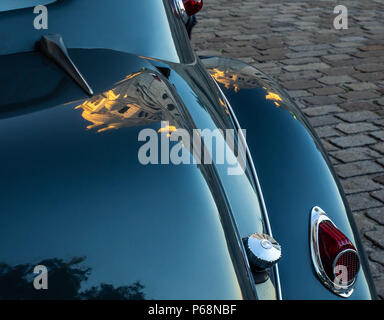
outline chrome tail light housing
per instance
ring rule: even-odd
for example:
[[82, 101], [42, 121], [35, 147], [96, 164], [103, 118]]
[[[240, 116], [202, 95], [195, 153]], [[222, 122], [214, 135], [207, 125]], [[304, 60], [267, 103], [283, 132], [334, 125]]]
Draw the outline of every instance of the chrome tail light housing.
[[349, 297], [353, 292], [354, 285], [360, 268], [360, 260], [356, 248], [346, 235], [340, 231], [327, 215], [321, 208], [316, 206], [311, 210], [310, 239], [311, 255], [313, 264], [316, 272], [323, 284], [330, 290], [336, 294], [343, 297]]
[[183, 21], [185, 23], [187, 23], [189, 18], [190, 17], [196, 14], [202, 9], [203, 5], [203, 0], [173, 0], [174, 6], [176, 10], [177, 13]]

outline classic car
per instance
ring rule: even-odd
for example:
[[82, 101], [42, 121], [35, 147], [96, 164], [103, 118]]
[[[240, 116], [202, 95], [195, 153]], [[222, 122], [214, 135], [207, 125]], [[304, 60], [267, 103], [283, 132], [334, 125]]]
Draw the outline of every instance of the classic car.
[[[220, 57], [198, 57], [191, 47], [189, 36], [203, 0], [67, 0], [23, 1], [3, 0], [0, 6], [0, 192], [0, 299], [352, 299], [372, 299], [376, 297], [367, 262], [350, 209], [331, 164], [316, 134], [295, 103], [274, 80], [256, 68], [241, 61]], [[33, 27], [37, 14], [33, 9], [38, 3], [46, 6], [47, 23], [40, 28]], [[167, 146], [176, 150], [173, 155], [183, 162], [170, 161], [162, 151]], [[156, 147], [147, 145], [149, 136], [164, 145]], [[241, 173], [229, 174], [240, 163]], [[201, 139], [190, 144], [188, 134]], [[212, 161], [195, 161], [202, 154]], [[224, 147], [229, 157], [219, 157]]]

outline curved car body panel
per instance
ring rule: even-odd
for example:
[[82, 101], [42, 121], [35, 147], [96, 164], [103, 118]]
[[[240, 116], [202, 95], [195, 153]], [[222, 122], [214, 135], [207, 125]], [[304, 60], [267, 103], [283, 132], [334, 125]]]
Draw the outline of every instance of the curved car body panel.
[[326, 154], [317, 137], [298, 108], [278, 85], [266, 75], [255, 68], [240, 61], [224, 58], [212, 57], [201, 60], [220, 85], [231, 105], [242, 128], [246, 130], [247, 141], [259, 179], [266, 204], [273, 232], [283, 249], [283, 257], [279, 263], [283, 299], [334, 299], [341, 298], [326, 289], [317, 278], [311, 263], [309, 243], [309, 224], [311, 209], [315, 206], [321, 207], [341, 230], [355, 243], [363, 260], [362, 266], [351, 299], [370, 299], [374, 297], [374, 291], [362, 248], [349, 208]]
[[[35, 17], [32, 8], [28, 8], [0, 13], [0, 54], [11, 54], [32, 51], [42, 36], [49, 34], [60, 34], [68, 48], [99, 49], [108, 49], [175, 62], [191, 62], [194, 58], [188, 38], [185, 34], [184, 25], [180, 20], [174, 18], [175, 14], [170, 1], [166, 0], [161, 1], [143, 0], [128, 4], [126, 0], [111, 0], [107, 3], [103, 0], [68, 0], [51, 3], [47, 5], [48, 11], [48, 30], [32, 28]], [[169, 19], [172, 19], [172, 23], [168, 23]]]
[[[3, 56], [0, 63], [13, 71], [1, 78], [2, 105], [0, 118], [1, 178], [0, 186], [2, 197], [0, 240], [0, 287], [8, 289], [0, 292], [1, 299], [28, 298], [100, 299], [104, 298], [209, 299], [276, 298], [273, 278], [255, 288], [240, 239], [250, 233], [265, 231], [257, 196], [248, 175], [220, 178], [227, 165], [142, 165], [138, 159], [138, 151], [143, 142], [137, 140], [141, 129], [161, 130], [161, 121], [169, 121], [170, 125], [187, 129], [204, 128], [204, 124], [223, 129], [230, 126], [230, 119], [212, 90], [195, 87], [201, 83], [202, 66], [169, 65], [168, 79], [146, 60], [129, 54], [109, 50], [71, 49], [69, 54], [95, 90], [95, 95], [88, 99], [72, 80], [55, 65], [35, 52]], [[33, 267], [40, 264], [50, 267], [50, 291], [32, 289]], [[205, 73], [213, 89], [216, 84]], [[19, 90], [11, 90], [16, 82]], [[158, 141], [167, 137], [160, 133]], [[18, 81], [21, 73], [25, 81]]]
[[[241, 240], [252, 233], [261, 232], [268, 233], [268, 225], [258, 189], [248, 162], [243, 175], [227, 175], [229, 163], [204, 165], [141, 165], [137, 154], [143, 142], [137, 139], [142, 129], [153, 129], [160, 142], [169, 141], [161, 121], [166, 120], [171, 126], [191, 131], [195, 129], [235, 129], [235, 124], [218, 87], [191, 49], [183, 23], [175, 15], [170, 1], [157, 2], [142, 17], [136, 13], [147, 6], [147, 1], [134, 2], [137, 10], [130, 9], [130, 2], [115, 0], [105, 9], [102, 0], [54, 2], [50, 7], [51, 17], [57, 17], [48, 31], [62, 34], [69, 55], [95, 93], [90, 99], [63, 70], [32, 47], [46, 31], [31, 30], [30, 9], [2, 12], [0, 22], [15, 30], [12, 40], [6, 31], [0, 31], [2, 47], [0, 54], [0, 148], [1, 152], [0, 181], [1, 202], [0, 215], [0, 299], [45, 298], [82, 299], [276, 299], [280, 295], [276, 269], [265, 283], [255, 284]], [[252, 79], [258, 86], [238, 91], [223, 87], [247, 133], [247, 139], [270, 213], [273, 232], [284, 248], [281, 277], [284, 298], [335, 298], [315, 277], [310, 265], [308, 231], [310, 206], [321, 206], [341, 229], [359, 246], [351, 226], [343, 199], [317, 141], [292, 103], [282, 94], [281, 108], [277, 108], [274, 100], [267, 100], [263, 84], [280, 93], [266, 76], [253, 70]], [[38, 264], [47, 265], [50, 290], [33, 290], [33, 267]], [[369, 277], [365, 266], [360, 275], [353, 298], [369, 298]], [[68, 15], [72, 12], [79, 16], [68, 27]], [[310, 191], [312, 178], [318, 178], [318, 184]], [[303, 279], [292, 276], [296, 269]], [[128, 29], [120, 30], [126, 20]], [[142, 58], [129, 53], [150, 57]]]

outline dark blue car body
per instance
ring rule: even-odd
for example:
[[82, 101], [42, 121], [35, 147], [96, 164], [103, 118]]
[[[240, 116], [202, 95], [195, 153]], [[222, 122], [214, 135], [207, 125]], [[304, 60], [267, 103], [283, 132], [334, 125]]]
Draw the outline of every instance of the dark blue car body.
[[[185, 26], [175, 13], [172, 1], [137, 0], [133, 6], [130, 1], [68, 0], [49, 3], [49, 30], [35, 30], [32, 23], [35, 16], [31, 8], [0, 12], [0, 283], [0, 299], [343, 299], [322, 286], [313, 268], [310, 254], [309, 223], [311, 208], [320, 206], [357, 247], [362, 264], [351, 299], [374, 299], [375, 294], [367, 263], [351, 213], [337, 178], [318, 138], [298, 108], [273, 80], [253, 67], [236, 60], [213, 57], [198, 57], [191, 48]], [[226, 165], [215, 163], [208, 165], [141, 165], [136, 154], [143, 143], [137, 140], [142, 128], [161, 129], [161, 120], [186, 129], [245, 129], [249, 151], [245, 175], [225, 175]], [[265, 283], [255, 283], [241, 239], [257, 232], [272, 233], [282, 247], [283, 256]], [[90, 97], [57, 65], [34, 47], [43, 35], [61, 34], [71, 58], [95, 93]], [[46, 265], [49, 271], [49, 290], [35, 290], [32, 284], [35, 265]], [[115, 110], [116, 100], [127, 106]]]

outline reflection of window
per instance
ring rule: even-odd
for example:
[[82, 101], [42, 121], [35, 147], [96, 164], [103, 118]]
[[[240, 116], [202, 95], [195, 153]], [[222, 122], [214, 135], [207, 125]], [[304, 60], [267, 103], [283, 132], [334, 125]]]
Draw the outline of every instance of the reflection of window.
[[99, 132], [121, 128], [148, 124], [162, 120], [172, 121], [176, 123], [180, 116], [178, 112], [177, 104], [168, 88], [158, 75], [149, 70], [142, 71], [130, 74], [117, 84], [115, 88], [93, 96], [74, 109], [83, 109], [82, 117], [93, 124], [87, 125], [87, 129], [95, 129]]
[[39, 5], [46, 5], [57, 1], [55, 0], [1, 0], [0, 3], [0, 12], [10, 11], [11, 10], [20, 9], [38, 6]]

